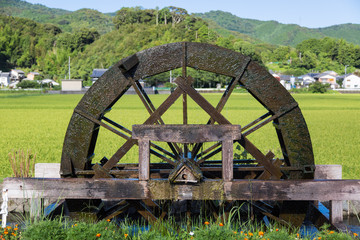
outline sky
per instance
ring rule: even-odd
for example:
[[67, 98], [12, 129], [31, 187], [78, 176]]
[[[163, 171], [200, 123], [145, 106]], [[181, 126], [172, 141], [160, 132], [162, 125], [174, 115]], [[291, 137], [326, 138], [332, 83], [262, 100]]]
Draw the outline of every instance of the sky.
[[139, 6], [153, 9], [156, 7], [162, 8], [168, 6], [174, 6], [186, 9], [190, 13], [204, 13], [213, 10], [220, 10], [229, 12], [239, 17], [261, 20], [273, 20], [287, 24], [297, 24], [301, 26], [312, 28], [326, 27], [339, 24], [350, 23], [360, 24], [360, 0], [265, 0], [173, 0], [172, 1], [166, 0], [68, 0], [26, 0], [26, 2], [43, 4], [48, 7], [57, 8], [73, 11], [83, 8], [89, 8], [97, 10], [104, 13], [114, 12], [124, 7], [132, 7]]

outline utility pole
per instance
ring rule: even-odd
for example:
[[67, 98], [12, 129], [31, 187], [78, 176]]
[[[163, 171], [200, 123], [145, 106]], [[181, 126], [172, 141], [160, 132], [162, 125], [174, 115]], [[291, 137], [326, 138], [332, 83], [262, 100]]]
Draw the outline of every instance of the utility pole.
[[71, 79], [70, 68], [70, 55], [69, 58], [68, 64], [69, 72], [69, 81]]

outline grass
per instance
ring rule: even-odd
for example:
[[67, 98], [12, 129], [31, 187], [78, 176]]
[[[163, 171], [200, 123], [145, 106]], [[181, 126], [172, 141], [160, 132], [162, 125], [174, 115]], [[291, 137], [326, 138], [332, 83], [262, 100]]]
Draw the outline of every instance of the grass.
[[[62, 146], [67, 127], [74, 108], [83, 95], [50, 95], [35, 93], [21, 93], [0, 93], [0, 165], [0, 179], [11, 176], [11, 168], [8, 158], [8, 153], [16, 149], [30, 150], [35, 153], [37, 162], [60, 163]], [[343, 179], [359, 179], [360, 167], [359, 159], [360, 153], [360, 136], [358, 132], [360, 128], [360, 95], [321, 94], [293, 94], [299, 104], [309, 128], [314, 151], [316, 164], [341, 164], [343, 168]], [[266, 112], [264, 108], [248, 94], [234, 93], [222, 112], [230, 121], [243, 126]], [[137, 96], [125, 94], [106, 116], [130, 129], [132, 124], [141, 124], [149, 115]], [[280, 157], [280, 148], [276, 138], [276, 134], [272, 126], [268, 124], [260, 130], [250, 135], [249, 139], [265, 153], [270, 150]], [[95, 150], [96, 155], [94, 161], [100, 160], [103, 156], [110, 157], [124, 141], [111, 132], [101, 129], [99, 136], [98, 143]], [[165, 123], [182, 123], [182, 104], [180, 98], [163, 117]], [[194, 102], [188, 99], [189, 111], [189, 123], [206, 123], [208, 116], [204, 111], [199, 109]], [[135, 146], [126, 156], [123, 162], [137, 162], [137, 150]], [[151, 95], [150, 97], [157, 108], [164, 100], [167, 95]], [[215, 106], [222, 94], [203, 94]]]
[[191, 239], [208, 240], [227, 240], [231, 239], [244, 240], [286, 240], [290, 239], [305, 240], [321, 239], [334, 240], [350, 240], [356, 238], [357, 234], [350, 234], [332, 231], [324, 227], [314, 234], [307, 234], [300, 231], [300, 229], [279, 227], [275, 225], [254, 225], [247, 222], [242, 224], [236, 223], [236, 221], [224, 223], [219, 221], [213, 222], [206, 221], [191, 225], [187, 228], [182, 225], [171, 220], [165, 221], [159, 221], [146, 227], [140, 223], [132, 223], [126, 222], [118, 223], [109, 219], [95, 223], [85, 222], [74, 222], [65, 218], [59, 218], [54, 220], [43, 219], [38, 221], [23, 225], [8, 226], [6, 229], [0, 229], [1, 240], [14, 239], [23, 239], [30, 240], [34, 239], [51, 240], [57, 239], [58, 240], [69, 239], [73, 240], [94, 239], [131, 239], [133, 240], [174, 239], [193, 240]]

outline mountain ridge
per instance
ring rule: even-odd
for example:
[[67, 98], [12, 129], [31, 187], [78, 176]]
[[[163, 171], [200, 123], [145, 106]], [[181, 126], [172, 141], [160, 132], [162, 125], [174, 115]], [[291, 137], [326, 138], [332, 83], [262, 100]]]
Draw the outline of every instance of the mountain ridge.
[[345, 24], [334, 25], [322, 28], [309, 28], [300, 26], [296, 24], [285, 24], [272, 20], [268, 21], [264, 21], [253, 19], [242, 18], [230, 13], [219, 10], [202, 13], [196, 13], [195, 15], [202, 18], [207, 21], [213, 21], [220, 26], [228, 30], [235, 31], [240, 33], [249, 35], [249, 36], [271, 44], [282, 45], [295, 46], [306, 39], [315, 38], [319, 39], [326, 37], [332, 37], [338, 39], [342, 38], [350, 42], [360, 45], [360, 24], [355, 24], [351, 23]]

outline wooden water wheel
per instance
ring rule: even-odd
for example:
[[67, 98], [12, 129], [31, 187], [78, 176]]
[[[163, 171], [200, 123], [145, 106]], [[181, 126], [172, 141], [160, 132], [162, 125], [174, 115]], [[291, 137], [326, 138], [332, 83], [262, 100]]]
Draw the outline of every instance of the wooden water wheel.
[[[129, 205], [135, 206], [139, 213], [147, 218], [155, 219], [167, 215], [156, 201], [160, 199], [175, 200], [224, 200], [220, 193], [213, 193], [218, 185], [242, 179], [312, 179], [314, 172], [314, 160], [310, 137], [307, 126], [298, 104], [282, 85], [264, 68], [240, 53], [208, 44], [185, 42], [178, 42], [155, 47], [142, 51], [121, 60], [108, 70], [87, 92], [76, 107], [69, 123], [64, 142], [61, 163], [61, 177], [110, 178], [131, 179], [135, 181], [151, 182], [151, 193], [149, 199], [135, 200], [131, 195], [121, 203], [120, 210]], [[248, 123], [231, 122], [221, 113], [236, 87], [245, 88], [268, 112]], [[231, 80], [217, 105], [210, 104], [193, 86], [194, 79], [186, 73], [188, 67], [231, 77]], [[125, 126], [116, 119], [109, 119], [105, 115], [130, 88], [134, 89], [149, 115], [144, 122]], [[182, 75], [176, 78], [175, 82], [177, 86], [171, 94], [156, 108], [139, 81], [146, 78], [178, 68], [182, 69]], [[262, 152], [247, 137], [269, 123], [273, 123], [282, 156], [276, 156], [271, 152]], [[94, 156], [99, 131], [109, 131], [126, 140], [115, 152], [109, 152], [107, 156]], [[177, 99], [182, 99], [182, 109], [183, 117], [182, 124], [165, 123], [162, 117], [165, 112], [170, 112], [172, 106]], [[194, 124], [188, 121], [188, 98], [192, 99], [200, 110], [205, 112], [209, 115], [201, 124]], [[121, 160], [135, 145], [139, 145], [139, 160], [135, 159], [135, 163], [125, 163]], [[235, 145], [240, 145], [252, 156], [247, 159], [233, 159]], [[224, 197], [230, 207], [235, 197], [230, 198]], [[212, 159], [216, 154], [222, 152], [221, 159]], [[280, 210], [277, 216], [282, 216], [282, 212], [292, 213], [287, 210]], [[166, 142], [166, 147], [160, 145], [156, 142]], [[218, 210], [217, 204], [212, 204], [212, 209]], [[114, 191], [130, 191], [127, 189], [114, 189]], [[193, 190], [199, 185], [202, 190]], [[210, 143], [204, 147], [205, 141]], [[301, 215], [307, 210], [302, 209]], [[176, 189], [182, 193], [172, 191]]]

